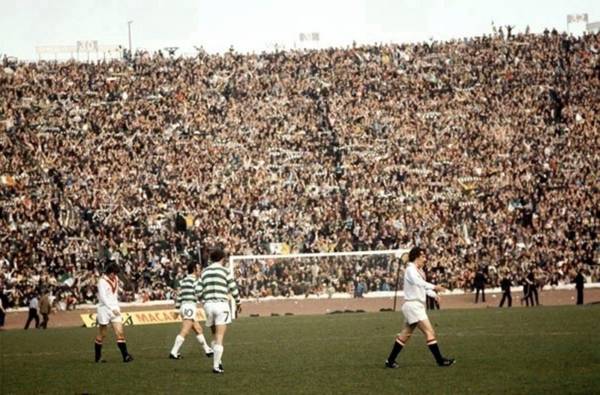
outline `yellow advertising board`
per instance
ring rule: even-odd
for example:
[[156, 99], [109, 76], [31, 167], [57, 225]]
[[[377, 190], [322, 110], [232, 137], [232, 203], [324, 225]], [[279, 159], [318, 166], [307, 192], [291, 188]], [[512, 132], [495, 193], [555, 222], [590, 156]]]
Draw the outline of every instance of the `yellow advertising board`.
[[[174, 310], [150, 310], [146, 311], [122, 312], [123, 325], [127, 326], [136, 325], [145, 325], [171, 323], [182, 321], [178, 311]], [[80, 315], [86, 327], [97, 327], [96, 317], [96, 313], [91, 313], [89, 314], [82, 314]], [[198, 321], [205, 321], [205, 314], [203, 308], [197, 307], [196, 320]]]

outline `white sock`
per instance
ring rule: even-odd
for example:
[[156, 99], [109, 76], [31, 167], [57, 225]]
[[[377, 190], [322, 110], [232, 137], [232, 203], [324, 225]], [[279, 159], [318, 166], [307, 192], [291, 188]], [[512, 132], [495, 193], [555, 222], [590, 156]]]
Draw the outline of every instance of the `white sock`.
[[214, 354], [213, 359], [213, 367], [214, 369], [218, 369], [220, 364], [221, 364], [221, 360], [224, 350], [224, 349], [223, 345], [218, 344], [214, 344], [213, 347]]
[[212, 351], [212, 350], [207, 344], [205, 338], [203, 334], [200, 334], [196, 336], [196, 337], [198, 341], [202, 346], [206, 354], [207, 353], [208, 353]]
[[172, 356], [176, 356], [180, 355], [178, 354], [179, 350], [183, 343], [184, 343], [185, 339], [183, 336], [179, 335], [177, 335], [174, 345], [171, 351]]

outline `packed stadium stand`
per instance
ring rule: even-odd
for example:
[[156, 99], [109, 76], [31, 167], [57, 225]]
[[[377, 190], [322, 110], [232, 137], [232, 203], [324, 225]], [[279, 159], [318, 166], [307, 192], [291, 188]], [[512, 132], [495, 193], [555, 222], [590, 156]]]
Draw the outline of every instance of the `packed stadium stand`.
[[[268, 253], [270, 243], [284, 243], [290, 251], [303, 252], [393, 249], [418, 244], [427, 249], [436, 281], [452, 288], [470, 288], [475, 270], [485, 266], [491, 285], [497, 285], [502, 274], [510, 271], [517, 282], [532, 269], [541, 283], [570, 283], [582, 264], [590, 281], [599, 281], [600, 165], [600, 34], [571, 37], [550, 30], [540, 34], [493, 35], [455, 41], [254, 54], [229, 53], [180, 59], [141, 51], [124, 60], [105, 62], [16, 62], [3, 58], [0, 72], [0, 281], [13, 307], [24, 306], [30, 291], [50, 287], [62, 309], [95, 300], [95, 285], [99, 271], [109, 261], [118, 261], [126, 276], [126, 300], [169, 300], [188, 260], [201, 260], [207, 246], [222, 245], [232, 254]], [[393, 288], [397, 271], [376, 264], [288, 265], [264, 260], [237, 272], [244, 297], [322, 292], [330, 286], [340, 292], [352, 292], [359, 283], [367, 292]]]

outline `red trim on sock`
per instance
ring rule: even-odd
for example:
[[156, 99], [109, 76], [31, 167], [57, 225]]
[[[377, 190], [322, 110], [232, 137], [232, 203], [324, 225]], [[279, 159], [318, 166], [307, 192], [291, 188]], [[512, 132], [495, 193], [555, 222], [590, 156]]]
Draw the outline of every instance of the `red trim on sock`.
[[432, 339], [427, 341], [427, 345], [437, 344], [437, 340], [436, 339]]

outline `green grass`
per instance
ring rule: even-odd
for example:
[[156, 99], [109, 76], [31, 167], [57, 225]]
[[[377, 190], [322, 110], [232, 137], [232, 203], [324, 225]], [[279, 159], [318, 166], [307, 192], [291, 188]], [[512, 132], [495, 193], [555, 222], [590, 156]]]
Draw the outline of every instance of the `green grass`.
[[95, 330], [82, 328], [46, 330], [12, 331], [0, 333], [0, 394], [57, 393], [64, 394], [87, 393], [199, 393], [273, 394], [428, 393], [515, 393], [598, 393], [600, 389], [600, 306], [573, 307], [544, 307], [529, 309], [496, 309], [436, 311], [429, 315], [437, 330], [442, 353], [457, 358], [457, 364], [449, 368], [437, 368], [420, 334], [416, 334], [399, 356], [400, 369], [387, 370], [382, 367], [396, 334], [402, 326], [402, 315], [398, 313], [362, 313], [322, 316], [241, 318], [230, 327], [226, 337], [224, 361], [226, 373], [223, 377], [211, 373], [211, 360], [202, 355], [195, 339], [189, 336], [182, 349], [184, 360], [176, 361], [166, 359], [179, 325], [127, 327], [128, 346], [136, 359], [131, 365], [122, 363], [112, 336], [104, 347], [107, 364], [92, 364]]

